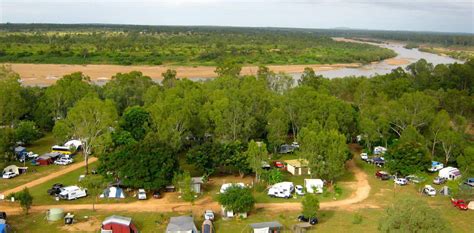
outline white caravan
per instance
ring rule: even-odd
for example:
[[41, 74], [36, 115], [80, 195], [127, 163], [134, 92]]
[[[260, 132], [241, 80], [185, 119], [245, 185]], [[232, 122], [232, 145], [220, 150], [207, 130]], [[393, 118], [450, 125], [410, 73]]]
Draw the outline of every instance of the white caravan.
[[77, 186], [69, 186], [60, 189], [59, 198], [62, 199], [68, 200], [72, 200], [87, 196], [87, 189], [82, 189]]
[[294, 184], [291, 182], [282, 182], [274, 184], [270, 189], [269, 189], [267, 194], [272, 197], [285, 198], [290, 198], [292, 193], [294, 190]]
[[461, 177], [461, 173], [460, 173], [459, 169], [452, 167], [447, 167], [440, 170], [439, 171], [439, 177], [446, 178], [444, 179], [450, 180], [454, 180]]
[[304, 179], [304, 185], [308, 193], [319, 193], [317, 194], [323, 193], [324, 182], [320, 179]]

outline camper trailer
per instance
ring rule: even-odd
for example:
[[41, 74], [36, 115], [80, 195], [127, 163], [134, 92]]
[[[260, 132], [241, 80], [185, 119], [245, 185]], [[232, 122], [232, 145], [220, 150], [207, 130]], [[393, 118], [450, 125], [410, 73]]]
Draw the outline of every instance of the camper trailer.
[[294, 190], [294, 184], [291, 182], [280, 182], [282, 183], [277, 183], [272, 186], [268, 191], [267, 195], [271, 197], [286, 198], [290, 198], [292, 193]]
[[320, 179], [305, 179], [304, 181], [304, 185], [308, 193], [323, 193], [324, 182]]
[[428, 171], [432, 172], [436, 172], [444, 168], [444, 165], [441, 163], [436, 161], [432, 161], [431, 167], [427, 169], [429, 170]]
[[70, 186], [59, 189], [62, 191], [58, 194], [61, 199], [68, 200], [72, 200], [87, 196], [87, 189], [82, 189], [77, 186]]
[[439, 171], [439, 177], [446, 178], [444, 179], [450, 180], [454, 180], [460, 177], [461, 177], [461, 173], [460, 173], [459, 169], [452, 167], [447, 167], [440, 170]]

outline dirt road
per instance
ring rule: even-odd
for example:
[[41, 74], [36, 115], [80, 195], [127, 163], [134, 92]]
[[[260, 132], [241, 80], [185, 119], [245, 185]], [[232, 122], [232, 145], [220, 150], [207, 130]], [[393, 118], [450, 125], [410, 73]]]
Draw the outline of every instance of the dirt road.
[[[96, 204], [95, 209], [102, 211], [117, 211], [140, 212], [176, 212], [192, 211], [195, 213], [201, 213], [207, 209], [211, 209], [217, 212], [221, 211], [218, 203], [214, 201], [208, 196], [195, 202], [194, 205], [184, 202], [177, 202], [167, 194], [161, 199], [151, 199], [144, 201], [140, 201], [129, 203], [105, 204]], [[353, 160], [348, 163], [348, 169], [354, 172], [356, 180], [352, 185], [356, 186], [356, 190], [348, 199], [328, 202], [324, 202], [320, 204], [320, 209], [327, 209], [342, 208], [346, 210], [354, 210], [360, 208], [378, 208], [378, 206], [359, 204], [363, 201], [368, 198], [371, 188], [368, 182], [366, 173], [356, 166]], [[290, 210], [298, 211], [301, 207], [301, 203], [260, 203], [255, 205], [257, 209], [262, 208], [277, 212], [282, 212]], [[68, 211], [72, 211], [92, 208], [92, 204], [63, 204], [59, 205], [53, 205], [33, 206], [31, 211], [36, 212], [42, 212], [52, 208], [63, 208]], [[12, 204], [7, 204], [3, 209], [8, 212], [13, 213], [18, 213], [22, 210], [16, 205]]]
[[[75, 65], [53, 64], [14, 64], [8, 64], [13, 70], [19, 74], [24, 85], [36, 85], [45, 86], [53, 84], [64, 75], [79, 71], [91, 77], [91, 80], [100, 83], [104, 83], [111, 79], [112, 76], [120, 72], [124, 73], [137, 70], [142, 72], [146, 75], [157, 81], [162, 79], [161, 74], [168, 69], [176, 69], [178, 78], [214, 78], [217, 76], [215, 72], [215, 67], [209, 66], [132, 66], [110, 65]], [[306, 67], [310, 67], [317, 71], [331, 70], [341, 68], [356, 68], [362, 65], [358, 63], [350, 63], [346, 64], [325, 64], [291, 65], [269, 65], [270, 70], [275, 72], [296, 73], [302, 73]], [[258, 68], [257, 66], [244, 66], [242, 70], [241, 74], [246, 75], [256, 75]]]
[[[16, 187], [12, 189], [4, 191], [0, 194], [2, 194], [6, 196], [10, 194], [11, 193], [17, 192], [22, 190], [26, 187], [30, 188], [48, 181], [68, 173], [85, 166], [85, 162], [79, 162], [81, 163], [77, 163], [70, 165], [65, 169], [52, 173], [48, 175], [35, 180], [22, 185]], [[89, 160], [89, 164], [98, 160], [96, 157], [90, 157]]]

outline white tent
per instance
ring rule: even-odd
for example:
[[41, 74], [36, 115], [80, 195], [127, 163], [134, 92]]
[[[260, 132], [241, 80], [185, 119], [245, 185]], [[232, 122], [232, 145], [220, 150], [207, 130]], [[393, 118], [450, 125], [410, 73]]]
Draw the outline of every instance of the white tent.
[[71, 147], [75, 149], [76, 150], [80, 148], [81, 146], [82, 148], [82, 142], [79, 140], [71, 140], [67, 142], [63, 145], [66, 147], [71, 148]]
[[470, 201], [468, 205], [468, 209], [473, 210], [474, 210], [474, 201]]
[[118, 187], [112, 186], [104, 190], [103, 194], [100, 195], [100, 198], [118, 198], [122, 199], [126, 197], [125, 196], [123, 191], [124, 190]]
[[15, 165], [11, 165], [6, 167], [5, 167], [3, 171], [3, 173], [10, 172], [14, 173], [14, 174], [18, 175], [20, 174], [19, 167]]
[[304, 185], [308, 193], [322, 193], [323, 191], [324, 182], [320, 179], [304, 179]]

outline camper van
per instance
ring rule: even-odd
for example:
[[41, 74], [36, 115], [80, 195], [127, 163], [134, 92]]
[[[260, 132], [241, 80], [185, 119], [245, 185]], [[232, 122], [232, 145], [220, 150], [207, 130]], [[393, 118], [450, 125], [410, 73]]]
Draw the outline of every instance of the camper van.
[[445, 179], [449, 180], [453, 180], [458, 178], [461, 177], [461, 173], [460, 173], [459, 169], [452, 167], [447, 167], [440, 170], [439, 171], [439, 177], [445, 178]]
[[428, 171], [432, 172], [436, 172], [444, 168], [444, 165], [441, 163], [436, 161], [432, 161], [431, 167], [427, 169], [429, 170]]
[[69, 186], [60, 189], [59, 198], [61, 199], [68, 200], [72, 200], [87, 196], [87, 189], [82, 189], [77, 186]]
[[64, 146], [60, 146], [56, 145], [52, 147], [51, 150], [52, 153], [57, 152], [55, 153], [60, 153], [64, 155], [71, 155], [72, 153], [71, 149], [69, 148], [71, 147]]

